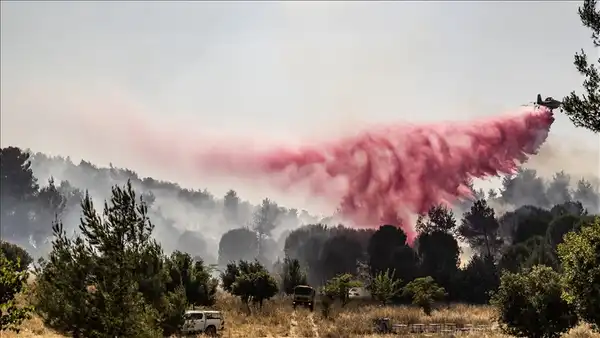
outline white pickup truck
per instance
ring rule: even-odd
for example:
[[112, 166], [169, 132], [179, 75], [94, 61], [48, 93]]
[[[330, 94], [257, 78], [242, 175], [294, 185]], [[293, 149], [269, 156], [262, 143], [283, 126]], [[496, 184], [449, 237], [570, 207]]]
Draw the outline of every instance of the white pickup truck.
[[216, 336], [218, 331], [224, 330], [224, 319], [222, 314], [220, 311], [200, 310], [190, 310], [185, 312], [184, 317], [184, 323], [180, 331], [184, 334], [191, 334], [204, 333], [210, 336]]

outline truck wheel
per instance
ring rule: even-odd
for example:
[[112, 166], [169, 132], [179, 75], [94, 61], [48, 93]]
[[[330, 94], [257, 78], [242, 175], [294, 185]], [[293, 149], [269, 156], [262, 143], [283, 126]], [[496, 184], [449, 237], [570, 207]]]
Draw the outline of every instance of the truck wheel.
[[212, 326], [207, 327], [205, 331], [205, 333], [206, 335], [214, 337], [218, 335], [217, 334], [216, 327], [211, 325]]

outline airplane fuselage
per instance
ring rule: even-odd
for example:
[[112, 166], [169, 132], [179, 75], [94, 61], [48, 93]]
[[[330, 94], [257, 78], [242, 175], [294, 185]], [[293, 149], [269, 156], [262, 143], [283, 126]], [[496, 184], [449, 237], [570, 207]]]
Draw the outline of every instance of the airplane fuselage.
[[548, 97], [544, 100], [541, 99], [541, 95], [539, 94], [538, 93], [536, 104], [539, 106], [543, 106], [551, 110], [553, 110], [561, 107], [562, 104], [563, 103], [551, 97]]
[[551, 102], [543, 102], [538, 105], [540, 105], [548, 108], [552, 110], [559, 108], [560, 108], [561, 104], [562, 103], [557, 101], [553, 101]]

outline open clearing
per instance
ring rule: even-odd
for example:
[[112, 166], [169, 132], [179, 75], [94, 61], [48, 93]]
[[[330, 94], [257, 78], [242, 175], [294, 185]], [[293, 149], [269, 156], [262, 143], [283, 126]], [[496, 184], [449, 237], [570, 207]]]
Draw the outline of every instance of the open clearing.
[[[293, 311], [290, 299], [279, 298], [266, 302], [262, 310], [254, 310], [252, 314], [248, 316], [238, 299], [225, 294], [220, 294], [217, 304], [212, 308], [225, 312], [226, 329], [221, 333], [222, 337], [322, 337], [330, 338], [345, 337], [384, 337], [374, 333], [373, 320], [382, 317], [389, 317], [393, 323], [414, 324], [445, 323], [454, 323], [460, 325], [471, 324], [475, 325], [496, 326], [493, 320], [493, 310], [488, 306], [455, 305], [449, 308], [443, 308], [433, 313], [430, 317], [426, 316], [418, 309], [404, 306], [392, 307], [382, 307], [377, 305], [355, 302], [342, 309], [336, 307], [333, 311], [333, 319], [325, 319], [321, 314], [318, 305], [313, 313], [300, 307]], [[44, 327], [39, 317], [35, 317], [23, 324], [21, 333], [3, 332], [2, 338], [30, 337], [49, 338], [56, 338], [63, 337]], [[599, 333], [594, 335], [587, 326], [581, 325], [568, 333], [565, 337], [572, 338], [600, 337]], [[498, 332], [476, 332], [472, 333], [456, 335], [461, 337], [504, 338], [509, 337]], [[412, 337], [442, 336], [429, 334], [419, 335], [402, 335]]]

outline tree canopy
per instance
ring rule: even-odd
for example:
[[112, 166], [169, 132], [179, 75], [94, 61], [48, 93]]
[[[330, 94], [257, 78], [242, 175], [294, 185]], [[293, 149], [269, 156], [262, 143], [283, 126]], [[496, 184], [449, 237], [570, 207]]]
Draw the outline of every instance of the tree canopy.
[[[584, 78], [583, 84], [584, 94], [577, 94], [574, 90], [563, 99], [563, 107], [565, 112], [576, 126], [585, 128], [597, 133], [600, 132], [600, 75], [599, 71], [600, 61], [600, 57], [594, 61], [589, 59], [585, 51], [582, 49], [574, 55], [574, 64], [577, 70]], [[600, 11], [597, 7], [597, 0], [584, 0], [578, 12], [583, 25], [591, 30], [591, 36], [594, 47], [596, 48], [600, 47]]]
[[[505, 178], [502, 188], [487, 194], [479, 191], [477, 200], [453, 206], [435, 206], [419, 218], [419, 232], [413, 247], [408, 246], [402, 229], [394, 225], [381, 225], [376, 229], [354, 229], [281, 206], [269, 198], [254, 207], [231, 190], [220, 201], [205, 190], [191, 190], [149, 178], [140, 179], [133, 171], [113, 168], [103, 169], [84, 161], [77, 165], [11, 148], [2, 152], [2, 165], [10, 168], [2, 179], [10, 178], [9, 188], [5, 186], [0, 205], [9, 235], [1, 244], [3, 252], [13, 262], [18, 259], [33, 267], [33, 258], [44, 257], [36, 268], [35, 309], [49, 326], [61, 332], [74, 332], [75, 336], [131, 335], [134, 329], [143, 337], [176, 332], [186, 306], [215, 306], [218, 292], [214, 271], [220, 270], [223, 290], [237, 297], [251, 309], [254, 304], [258, 309], [280, 291], [289, 294], [295, 285], [306, 284], [325, 292], [323, 307], [347, 304], [351, 299], [346, 292], [354, 286], [362, 285], [382, 304], [415, 302], [429, 312], [438, 301], [484, 304], [490, 300], [490, 292], [498, 290], [502, 274], [519, 274], [541, 264], [557, 272], [566, 283], [565, 296], [581, 318], [593, 322], [595, 308], [584, 300], [595, 291], [584, 282], [593, 277], [582, 263], [591, 256], [572, 256], [586, 250], [558, 249], [562, 246], [577, 247], [594, 240], [588, 229], [598, 211], [599, 192], [596, 183], [561, 172], [547, 179], [530, 170], [521, 170]], [[211, 216], [198, 221], [220, 225], [221, 233], [206, 232], [204, 227], [179, 222], [166, 203], [173, 196], [186, 205], [186, 213]], [[45, 185], [39, 186], [35, 168], [48, 163], [62, 163], [73, 172], [74, 181], [48, 179]], [[128, 309], [128, 316], [121, 318], [122, 304]], [[112, 330], [106, 330], [103, 323], [111, 323]], [[588, 275], [568, 272], [585, 270]]]

